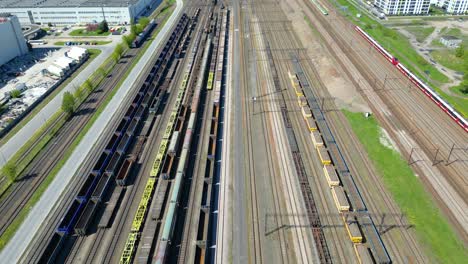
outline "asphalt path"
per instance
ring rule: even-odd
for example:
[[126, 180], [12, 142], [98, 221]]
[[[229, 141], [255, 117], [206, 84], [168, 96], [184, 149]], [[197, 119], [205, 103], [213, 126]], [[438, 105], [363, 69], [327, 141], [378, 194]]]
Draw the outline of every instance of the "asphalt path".
[[[234, 101], [233, 105], [234, 115], [234, 125], [233, 137], [234, 141], [233, 148], [233, 178], [234, 188], [233, 211], [232, 217], [233, 217], [232, 257], [233, 263], [246, 263], [248, 260], [248, 253], [247, 246], [248, 242], [247, 235], [248, 230], [246, 220], [246, 210], [245, 173], [245, 160], [243, 156], [245, 152], [245, 148], [243, 139], [242, 120], [242, 109], [240, 89], [241, 82], [240, 73], [241, 75], [239, 53], [240, 55], [240, 42], [241, 34], [240, 30], [241, 24], [240, 25], [239, 1], [233, 0], [233, 21], [234, 25], [233, 40], [233, 53], [238, 55], [233, 55], [233, 83], [232, 90]], [[222, 239], [230, 239], [228, 236]]]
[[[120, 88], [77, 147], [38, 202], [31, 211], [14, 236], [0, 253], [0, 258], [2, 263], [17, 263], [22, 255], [25, 251], [43, 222], [56, 203], [59, 199], [66, 187], [83, 162], [93, 146], [98, 140], [98, 135], [102, 135], [107, 125], [130, 91], [142, 73], [145, 66], [150, 62], [150, 58], [155, 54], [160, 46], [170, 33], [170, 30], [180, 15], [183, 5], [182, 0], [177, 0], [177, 5], [174, 12], [151, 45], [125, 80]], [[98, 58], [95, 62], [99, 62]]]

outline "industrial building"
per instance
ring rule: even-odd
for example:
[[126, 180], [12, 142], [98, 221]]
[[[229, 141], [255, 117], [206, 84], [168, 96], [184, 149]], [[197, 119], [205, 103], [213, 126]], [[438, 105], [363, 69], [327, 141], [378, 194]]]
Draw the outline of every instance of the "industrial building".
[[[423, 15], [428, 14], [430, 5], [430, 0], [375, 0], [374, 5], [380, 9], [385, 15]], [[468, 0], [464, 0], [464, 1], [468, 1]]]
[[110, 24], [128, 24], [132, 20], [143, 14], [147, 9], [159, 4], [162, 0], [43, 0], [39, 1], [35, 0], [26, 0], [22, 1], [12, 0], [0, 0], [0, 12], [8, 12], [17, 16], [21, 24], [42, 24], [65, 25], [84, 24], [98, 22], [105, 20]]
[[439, 0], [436, 5], [445, 9], [447, 13], [456, 14], [464, 14], [468, 13], [468, 0]]
[[21, 27], [17, 17], [7, 13], [0, 13], [0, 35], [2, 39], [0, 42], [0, 66], [14, 58], [25, 54], [29, 51], [24, 37], [22, 33]]
[[443, 36], [440, 38], [440, 42], [447, 47], [452, 48], [457, 48], [462, 42], [462, 40], [456, 37], [452, 36]]

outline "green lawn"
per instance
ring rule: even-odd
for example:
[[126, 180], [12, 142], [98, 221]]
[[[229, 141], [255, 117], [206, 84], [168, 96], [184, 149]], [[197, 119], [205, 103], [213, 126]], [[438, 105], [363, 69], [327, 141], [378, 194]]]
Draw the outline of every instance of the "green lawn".
[[71, 36], [106, 36], [110, 34], [110, 32], [104, 32], [92, 31], [86, 32], [86, 29], [75, 29], [68, 34]]
[[[362, 14], [361, 17], [357, 19], [356, 14], [361, 14], [359, 10], [346, 0], [337, 0], [338, 3], [348, 7], [348, 14], [350, 19], [356, 24], [360, 26], [370, 35], [374, 38], [391, 53], [395, 55], [408, 68], [418, 75], [423, 76], [424, 72], [428, 71], [431, 79], [441, 83], [445, 83], [449, 82], [448, 77], [441, 73], [416, 52], [411, 45], [408, 39], [395, 30], [383, 26], [369, 17]], [[417, 67], [420, 71], [415, 71]]]
[[453, 70], [463, 72], [464, 70], [464, 60], [468, 60], [468, 54], [461, 58], [455, 56], [455, 51], [452, 49], [446, 49], [442, 50], [435, 50], [431, 52], [431, 55], [437, 62], [446, 67]]
[[[462, 93], [460, 89], [462, 87], [458, 86], [453, 86], [449, 88], [451, 89], [450, 90], [456, 94], [461, 95], [459, 96], [463, 96], [465, 97], [464, 101], [465, 99], [465, 104], [468, 105], [468, 93]], [[464, 99], [459, 99], [462, 100]]]
[[440, 38], [439, 37], [433, 40], [432, 41], [430, 45], [434, 47], [445, 47], [445, 45], [444, 45], [440, 42]]
[[424, 27], [416, 26], [418, 27], [413, 26], [412, 26], [405, 27], [405, 31], [406, 30], [415, 36], [417, 41], [421, 43], [432, 33], [434, 32], [435, 28], [436, 27]]
[[383, 180], [388, 190], [392, 193], [393, 197], [401, 209], [406, 215], [411, 224], [413, 224], [421, 244], [427, 248], [428, 255], [433, 255], [442, 263], [465, 263], [468, 258], [468, 251], [457, 236], [445, 217], [434, 203], [432, 197], [427, 193], [419, 179], [415, 176], [413, 172], [399, 153], [386, 147], [380, 143], [381, 132], [377, 121], [372, 117], [366, 119], [362, 113], [354, 113], [347, 111], [343, 111], [360, 141], [364, 147]]
[[442, 91], [438, 86], [449, 81], [448, 77], [441, 73], [422, 57], [418, 55], [406, 38], [394, 30], [387, 28], [365, 15], [363, 15], [359, 18], [355, 17], [357, 13], [361, 13], [351, 4], [346, 0], [337, 0], [338, 3], [348, 7], [348, 18], [354, 23], [360, 26], [383, 46], [393, 54], [411, 71], [425, 81], [426, 77], [425, 71], [429, 71], [430, 83], [431, 87], [443, 98], [462, 114], [463, 116], [468, 117], [468, 105], [465, 99], [452, 96]]
[[[96, 45], [105, 45], [110, 43], [113, 41], [96, 41], [90, 40], [92, 41], [88, 40], [73, 40], [73, 42], [79, 42], [83, 43], [87, 42], [96, 43]], [[64, 46], [66, 42], [67, 41], [57, 41], [59, 42], [55, 42], [54, 45]]]

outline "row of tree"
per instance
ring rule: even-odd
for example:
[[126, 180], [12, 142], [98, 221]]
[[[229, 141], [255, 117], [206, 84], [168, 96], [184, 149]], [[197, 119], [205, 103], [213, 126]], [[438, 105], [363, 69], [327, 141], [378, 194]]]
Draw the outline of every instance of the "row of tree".
[[[61, 107], [62, 111], [66, 113], [68, 117], [71, 117], [81, 103], [88, 95], [92, 93], [97, 86], [88, 78], [81, 87], [76, 88], [75, 93], [65, 92], [62, 99], [62, 103]], [[117, 63], [122, 56], [125, 50], [125, 46], [129, 47], [138, 34], [140, 34], [150, 21], [147, 17], [141, 17], [136, 25], [132, 22], [130, 36], [123, 36], [123, 44], [118, 44], [111, 55], [112, 60]], [[1, 171], [2, 174], [7, 177], [10, 182], [14, 181], [18, 173], [16, 164], [8, 161], [3, 167]], [[87, 30], [98, 30], [102, 32], [106, 32], [109, 30], [107, 22], [104, 20], [94, 28], [87, 28]], [[100, 66], [96, 71], [98, 79], [104, 78], [107, 74], [105, 70]]]

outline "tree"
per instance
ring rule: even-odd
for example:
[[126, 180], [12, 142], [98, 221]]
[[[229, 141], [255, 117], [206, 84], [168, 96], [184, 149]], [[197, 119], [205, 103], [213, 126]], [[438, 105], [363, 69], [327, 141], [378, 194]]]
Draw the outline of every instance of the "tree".
[[99, 30], [101, 30], [103, 32], [108, 32], [109, 30], [108, 24], [106, 20], [103, 20], [99, 25]]
[[115, 52], [120, 56], [123, 54], [124, 50], [123, 46], [122, 44], [118, 44], [115, 49]]
[[139, 34], [137, 31], [137, 28], [135, 24], [133, 22], [130, 27], [130, 30], [131, 34], [135, 35], [135, 36]]
[[144, 28], [149, 24], [150, 20], [149, 18], [143, 16], [139, 18], [139, 22], [138, 22], [142, 27], [143, 28]]
[[97, 73], [103, 77], [105, 77], [106, 73], [104, 69], [101, 67], [99, 67], [96, 71]]
[[462, 93], [467, 94], [468, 94], [468, 81], [465, 80], [461, 82], [460, 87], [461, 88], [459, 88]]
[[120, 56], [115, 50], [111, 55], [113, 60], [114, 60], [115, 63], [117, 63], [120, 58]]
[[94, 88], [92, 82], [88, 79], [83, 83], [83, 87], [90, 93], [92, 92]]
[[78, 87], [75, 91], [74, 93], [74, 97], [79, 101], [82, 99], [83, 95], [84, 95], [83, 90], [81, 87]]
[[10, 94], [11, 98], [17, 98], [21, 97], [22, 92], [20, 90], [16, 89], [15, 89], [11, 91], [10, 90]]
[[16, 166], [15, 164], [11, 162], [7, 162], [3, 167], [2, 170], [2, 174], [8, 178], [10, 182], [13, 182], [15, 180], [16, 176]]
[[128, 46], [126, 47], [130, 47], [133, 41], [132, 36], [135, 36], [131, 33], [130, 35], [124, 35], [123, 38], [124, 43]]
[[61, 107], [64, 112], [71, 116], [73, 113], [75, 109], [75, 99], [73, 95], [69, 92], [65, 92], [63, 96], [62, 107]]
[[459, 58], [463, 57], [464, 55], [464, 46], [461, 44], [460, 46], [456, 48], [455, 52], [455, 56]]

